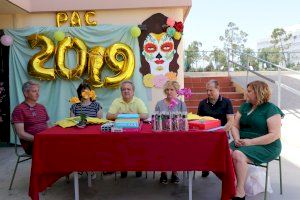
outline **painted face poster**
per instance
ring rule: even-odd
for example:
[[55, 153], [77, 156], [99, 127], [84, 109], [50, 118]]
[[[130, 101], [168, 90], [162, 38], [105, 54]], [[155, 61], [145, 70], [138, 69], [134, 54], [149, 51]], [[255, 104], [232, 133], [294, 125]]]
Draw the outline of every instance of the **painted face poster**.
[[141, 65], [140, 72], [143, 76], [143, 82], [146, 87], [162, 87], [165, 82], [169, 80], [177, 80], [177, 72], [179, 68], [179, 64], [177, 63], [178, 57], [177, 49], [181, 39], [181, 35], [183, 30], [183, 26], [182, 22], [176, 22], [160, 13], [158, 13], [153, 15], [143, 22], [142, 24], [145, 28], [139, 38], [139, 42], [141, 54]]

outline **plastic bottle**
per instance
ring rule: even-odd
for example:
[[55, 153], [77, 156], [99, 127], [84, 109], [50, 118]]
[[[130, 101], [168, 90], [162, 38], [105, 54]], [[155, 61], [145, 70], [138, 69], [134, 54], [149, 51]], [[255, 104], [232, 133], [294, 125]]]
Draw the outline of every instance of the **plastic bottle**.
[[157, 129], [156, 125], [157, 125], [156, 119], [156, 115], [154, 114], [152, 114], [151, 121], [152, 127], [152, 131], [156, 131]]
[[189, 129], [188, 120], [186, 115], [184, 113], [183, 117], [184, 129], [184, 131], [188, 131]]
[[156, 131], [162, 131], [162, 127], [163, 129], [162, 124], [162, 116], [159, 114], [157, 114], [157, 124]]

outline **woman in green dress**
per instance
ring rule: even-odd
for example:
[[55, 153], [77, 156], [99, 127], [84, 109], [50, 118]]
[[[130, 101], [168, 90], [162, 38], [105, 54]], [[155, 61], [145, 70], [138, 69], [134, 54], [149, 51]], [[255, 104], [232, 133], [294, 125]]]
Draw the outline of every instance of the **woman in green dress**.
[[240, 107], [235, 117], [234, 124], [232, 128], [232, 135], [234, 140], [230, 145], [232, 152], [232, 156], [236, 174], [237, 182], [236, 191], [236, 195], [232, 200], [240, 200], [245, 199], [245, 193], [244, 186], [246, 179], [248, 164], [249, 163], [259, 164], [271, 161], [278, 157], [281, 151], [281, 143], [280, 139], [281, 133], [281, 119], [284, 115], [280, 109], [274, 104], [269, 102], [271, 94], [268, 86], [265, 82], [259, 81], [255, 81], [247, 84], [247, 102]]

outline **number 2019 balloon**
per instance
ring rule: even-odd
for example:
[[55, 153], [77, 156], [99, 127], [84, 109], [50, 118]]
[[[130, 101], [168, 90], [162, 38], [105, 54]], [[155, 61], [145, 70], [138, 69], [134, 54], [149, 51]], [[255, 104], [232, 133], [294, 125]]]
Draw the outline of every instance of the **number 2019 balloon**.
[[[29, 60], [27, 69], [29, 75], [41, 80], [54, 80], [57, 75], [66, 80], [72, 80], [82, 76], [83, 73], [87, 70], [88, 77], [86, 81], [95, 87], [106, 87], [113, 88], [118, 87], [123, 80], [126, 80], [131, 78], [133, 74], [135, 66], [134, 54], [132, 50], [128, 45], [121, 43], [116, 43], [106, 48], [99, 46], [93, 47], [88, 54], [88, 49], [84, 42], [78, 38], [66, 37], [58, 43], [56, 50], [54, 44], [51, 39], [41, 34], [34, 34], [27, 37], [28, 42], [31, 48], [34, 49], [40, 46], [41, 50], [37, 53]], [[65, 61], [67, 54], [67, 52], [72, 49], [76, 50], [77, 64], [75, 68], [71, 69], [67, 66]], [[106, 63], [109, 69], [115, 73], [115, 75], [111, 77], [105, 77], [103, 81], [101, 79], [101, 73], [103, 69], [104, 63]], [[50, 68], [43, 65], [54, 55], [55, 57], [55, 66]]]

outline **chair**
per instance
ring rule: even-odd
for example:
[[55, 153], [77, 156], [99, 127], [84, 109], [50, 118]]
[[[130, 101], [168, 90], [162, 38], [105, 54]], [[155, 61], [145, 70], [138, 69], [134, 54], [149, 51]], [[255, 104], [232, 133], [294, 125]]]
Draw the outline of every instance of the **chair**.
[[[252, 165], [266, 168], [266, 172], [265, 187], [264, 196], [264, 200], [267, 200], [267, 193], [268, 179], [269, 163], [263, 163], [259, 165], [252, 164], [250, 163]], [[282, 175], [281, 160], [281, 156], [280, 156], [274, 160], [279, 161], [279, 167], [280, 183], [280, 193], [282, 196], [283, 191], [282, 193]]]
[[24, 153], [18, 151], [17, 139], [18, 137], [14, 124], [12, 122], [11, 126], [12, 124], [14, 135], [14, 143], [15, 153], [17, 157], [17, 161], [15, 166], [12, 178], [10, 183], [9, 190], [11, 190], [12, 186], [15, 176], [17, 169], [19, 163], [29, 160], [33, 157], [32, 156], [27, 154], [27, 153], [24, 152]]

